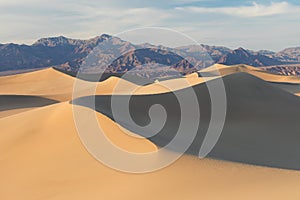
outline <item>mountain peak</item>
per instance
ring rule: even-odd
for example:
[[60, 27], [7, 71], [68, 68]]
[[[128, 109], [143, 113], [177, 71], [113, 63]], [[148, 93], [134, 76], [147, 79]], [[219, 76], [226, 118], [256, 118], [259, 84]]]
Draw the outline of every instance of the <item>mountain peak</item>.
[[76, 40], [67, 38], [63, 36], [57, 36], [59, 37], [55, 37], [43, 38], [39, 39], [38, 41], [33, 44], [33, 46], [46, 46], [51, 47], [67, 45], [75, 45], [81, 40]]
[[246, 51], [247, 53], [247, 50], [242, 47], [240, 47], [237, 49], [235, 50]]
[[243, 58], [247, 58], [251, 57], [251, 53], [244, 49], [245, 48], [239, 47], [241, 48], [236, 49], [231, 52], [231, 54], [237, 56], [235, 57]]
[[112, 36], [108, 34], [103, 34], [99, 37], [104, 38], [108, 38], [106, 39], [112, 38]]
[[243, 49], [245, 48], [239, 47], [241, 48], [236, 49], [225, 55], [218, 61], [218, 63], [228, 65], [245, 64], [257, 67], [260, 66], [268, 66], [275, 65], [284, 64], [284, 63], [280, 61], [257, 53], [253, 54], [247, 50]]
[[102, 34], [102, 35], [95, 37], [86, 41], [88, 43], [95, 46], [102, 42], [110, 40], [122, 40], [118, 38], [110, 35], [108, 34]]
[[[56, 36], [58, 37], [54, 37], [42, 38], [36, 41], [33, 45], [34, 46], [46, 46], [51, 47], [69, 45], [79, 45], [85, 42], [86, 41], [82, 40], [71, 39], [64, 36]], [[103, 34], [101, 35], [96, 37], [89, 40], [87, 41], [91, 41], [93, 43], [97, 44], [101, 42], [109, 39], [113, 37], [107, 34]]]
[[245, 54], [250, 54], [247, 50], [241, 47], [240, 47], [237, 49], [233, 50], [233, 52], [243, 52]]
[[97, 37], [90, 39], [92, 40], [96, 40], [94, 41], [99, 40], [103, 40], [101, 41], [106, 40], [113, 38], [112, 37], [112, 36], [107, 34], [103, 34], [99, 36], [95, 36]]

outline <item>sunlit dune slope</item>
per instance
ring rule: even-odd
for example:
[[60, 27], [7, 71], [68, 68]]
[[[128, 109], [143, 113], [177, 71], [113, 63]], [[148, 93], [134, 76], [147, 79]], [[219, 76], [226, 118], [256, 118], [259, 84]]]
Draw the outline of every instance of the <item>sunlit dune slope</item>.
[[41, 96], [46, 97], [57, 100], [62, 101], [70, 99], [74, 81], [75, 79], [67, 75], [50, 68], [45, 69], [33, 72], [9, 76], [0, 77], [0, 94], [11, 94], [26, 95]]
[[137, 87], [137, 88], [133, 94], [138, 95], [153, 94], [157, 94], [170, 92], [182, 89], [206, 82], [217, 78], [220, 76], [210, 77], [196, 77], [194, 74], [189, 76], [181, 78], [176, 79], [172, 79], [154, 83], [149, 85]]
[[[47, 68], [49, 69], [45, 69], [33, 72], [9, 76], [0, 77], [0, 95], [27, 95], [38, 96], [47, 98], [59, 101], [70, 101], [72, 98], [73, 91], [75, 80], [79, 84], [83, 82], [87, 88], [97, 88], [96, 93], [99, 94], [110, 94], [114, 91], [115, 85], [119, 85], [120, 91], [125, 92], [129, 90], [136, 85], [127, 81], [116, 77], [112, 77], [104, 81], [99, 83], [95, 83], [78, 80], [75, 78], [58, 71], [52, 68]], [[90, 91], [81, 90], [76, 92], [82, 96], [90, 94]]]
[[[210, 81], [220, 77], [236, 73], [244, 72], [257, 77], [291, 93], [300, 93], [300, 78], [295, 76], [287, 76], [276, 74], [271, 73], [262, 69], [246, 65], [241, 65], [229, 66], [218, 64], [214, 65], [198, 72], [200, 74], [194, 73], [181, 78], [167, 80], [161, 81], [157, 81], [151, 84], [142, 86], [137, 85], [130, 82], [117, 77], [111, 77], [108, 79], [97, 84], [96, 94], [102, 95], [119, 94], [133, 94], [137, 95], [154, 94], [165, 93], [186, 88], [192, 86]], [[93, 87], [95, 87], [92, 83], [82, 82], [83, 84], [90, 85]], [[82, 96], [86, 96], [91, 94], [85, 93], [87, 95], [79, 95]]]
[[17, 114], [28, 111], [36, 108], [29, 107], [27, 108], [22, 108], [10, 110], [5, 110], [0, 112], [0, 118], [2, 118]]
[[86, 96], [94, 94], [94, 93], [99, 95], [104, 94], [127, 94], [131, 93], [138, 94], [142, 94], [163, 93], [180, 89], [204, 82], [208, 80], [215, 79], [210, 77], [206, 79], [195, 77], [182, 78], [173, 80], [168, 80], [144, 86], [139, 86], [126, 80], [116, 77], [111, 77], [103, 81], [98, 83], [79, 80], [56, 70], [52, 68], [49, 68], [33, 72], [9, 76], [0, 77], [0, 95], [26, 95], [39, 96], [63, 102], [64, 101], [70, 101], [72, 98], [75, 82], [78, 87], [76, 87], [76, 97], [81, 96]]
[[[1, 148], [6, 146], [11, 148], [10, 140], [22, 136], [22, 137], [26, 135], [29, 137], [33, 137], [37, 135], [47, 138], [55, 138], [56, 136], [57, 141], [62, 140], [67, 140], [75, 137], [77, 133], [76, 130], [75, 123], [73, 118], [72, 105], [66, 102], [48, 106], [15, 115], [0, 120], [0, 125], [4, 134], [1, 135], [1, 139], [5, 138], [6, 142]], [[124, 146], [125, 149], [129, 151], [133, 151], [141, 152], [155, 149], [156, 147], [147, 140], [134, 137], [130, 137], [122, 132], [115, 123], [110, 120], [106, 117], [98, 113], [95, 113], [103, 129], [107, 132], [106, 130], [110, 130], [108, 136], [111, 140], [121, 144], [120, 147], [125, 144], [129, 146]], [[13, 125], [16, 122], [20, 122], [19, 124]], [[71, 133], [72, 137], [68, 138]], [[43, 139], [39, 137], [35, 139]], [[42, 140], [40, 144], [42, 145]], [[46, 138], [45, 141], [47, 142]]]
[[208, 77], [213, 76], [211, 77], [220, 76], [224, 76], [236, 73], [243, 72], [250, 74], [268, 82], [274, 86], [277, 87], [294, 94], [299, 97], [300, 93], [300, 78], [296, 76], [288, 76], [276, 74], [266, 71], [266, 70], [250, 66], [241, 64], [241, 65], [228, 66], [219, 64], [215, 64], [215, 65], [199, 71], [200, 76]]
[[[144, 86], [139, 86], [126, 80], [116, 77], [111, 77], [104, 81], [97, 83], [82, 81], [51, 68], [16, 75], [0, 77], [0, 95], [28, 95], [39, 96], [59, 101], [68, 101], [72, 99], [75, 80], [77, 85], [84, 85], [84, 89], [76, 91], [77, 96], [87, 96], [95, 93], [99, 95], [104, 94], [127, 94], [132, 93], [137, 94], [145, 94], [164, 93], [181, 89], [215, 79], [220, 75], [223, 76], [228, 75], [233, 73], [244, 72], [251, 74], [269, 82], [275, 83], [300, 84], [300, 80], [298, 77], [277, 75], [270, 73], [258, 68], [244, 65], [228, 66], [218, 64], [202, 70], [199, 72], [205, 76], [203, 77], [198, 77], [195, 73], [182, 78], [163, 81]], [[288, 91], [296, 91], [295, 93], [300, 92], [299, 88], [293, 89], [298, 85], [294, 85], [288, 88]], [[90, 90], [91, 89], [96, 88], [96, 91]]]
[[300, 84], [300, 78], [296, 76], [285, 76], [277, 74], [275, 74], [259, 68], [246, 65], [243, 64], [239, 65], [228, 66], [220, 64], [216, 64], [212, 66], [199, 71], [199, 72], [205, 76], [209, 76], [221, 75], [223, 76], [235, 73], [241, 72], [245, 72], [255, 76], [269, 82], [280, 83], [285, 83]]
[[[243, 165], [205, 159], [201, 160], [195, 157], [185, 155], [172, 165], [156, 172], [138, 175], [119, 172], [105, 166], [93, 158], [86, 150], [80, 141], [74, 125], [71, 105], [67, 103], [61, 103], [0, 119], [1, 132], [0, 137], [0, 193], [1, 199], [22, 200], [42, 199], [40, 200], [121, 199], [199, 199], [199, 197], [206, 199], [226, 199], [230, 200], [251, 199], [298, 199], [300, 195], [300, 173], [296, 171], [281, 170]], [[146, 140], [134, 138], [125, 135], [117, 129], [113, 122], [100, 114], [96, 114], [99, 122], [105, 124], [109, 130], [106, 134], [113, 141], [117, 142], [120, 147], [136, 152], [155, 151], [156, 147]]]

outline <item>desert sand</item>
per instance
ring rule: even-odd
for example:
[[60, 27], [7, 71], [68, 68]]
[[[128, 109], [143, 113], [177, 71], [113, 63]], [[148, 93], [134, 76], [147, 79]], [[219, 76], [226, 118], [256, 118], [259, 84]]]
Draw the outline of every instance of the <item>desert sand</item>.
[[[299, 97], [272, 85], [256, 77], [246, 73], [235, 73], [223, 77], [227, 99], [227, 110], [225, 124], [220, 139], [209, 156], [219, 159], [266, 166], [300, 170], [300, 150], [299, 146], [300, 136], [297, 132], [298, 124], [300, 104]], [[180, 108], [175, 95], [186, 97], [185, 104], [194, 106], [188, 90], [184, 89], [168, 93], [153, 95], [142, 95], [132, 96], [130, 101], [131, 113], [132, 118], [139, 124], [146, 125], [149, 123], [148, 111], [151, 106], [155, 104], [161, 104], [166, 110], [168, 118], [165, 125], [162, 130], [153, 137], [149, 137], [150, 133], [137, 133], [148, 138], [156, 144], [162, 146], [164, 146], [174, 139], [180, 122]], [[196, 139], [192, 144], [189, 150], [191, 154], [198, 155], [199, 149], [207, 132], [211, 116], [211, 103], [209, 93], [205, 83], [192, 86], [197, 95], [201, 117], [199, 122], [199, 127]], [[106, 115], [112, 119], [116, 117], [123, 120], [118, 122], [124, 127], [132, 131], [136, 131], [135, 127], [129, 122], [125, 112], [119, 112], [117, 116], [112, 114], [111, 100], [111, 96], [96, 96], [96, 110]], [[84, 97], [74, 101], [75, 104], [93, 108], [89, 104], [90, 100], [89, 97]], [[184, 136], [187, 137], [192, 131], [194, 115], [192, 113], [185, 116], [189, 123], [189, 128]], [[118, 102], [126, 101], [130, 96], [122, 95], [118, 96], [114, 95]], [[176, 150], [182, 146], [177, 147], [175, 145], [172, 150]], [[177, 145], [181, 142], [179, 138]]]
[[[0, 137], [0, 198], [12, 200], [17, 199], [27, 200], [38, 199], [44, 200], [89, 199], [220, 199], [263, 199], [300, 199], [300, 172], [296, 170], [290, 170], [274, 168], [274, 163], [285, 164], [290, 160], [284, 160], [285, 156], [279, 155], [281, 153], [291, 156], [298, 156], [297, 144], [298, 140], [297, 125], [286, 120], [287, 115], [292, 113], [291, 117], [297, 117], [298, 97], [248, 73], [231, 73], [224, 75], [226, 89], [230, 96], [229, 101], [230, 118], [220, 145], [213, 151], [212, 156], [234, 161], [247, 162], [251, 157], [250, 163], [268, 161], [273, 164], [272, 168], [210, 159], [200, 159], [192, 155], [185, 155], [170, 166], [155, 172], [144, 174], [131, 174], [119, 172], [104, 165], [95, 159], [83, 146], [76, 130], [72, 108], [71, 100], [74, 78], [65, 75], [52, 69], [44, 70], [0, 78], [0, 95], [17, 95], [43, 97], [59, 102], [37, 108], [31, 105], [26, 108], [17, 108], [9, 110], [2, 109], [0, 121], [1, 132]], [[123, 132], [112, 119], [100, 112], [95, 114], [106, 135], [114, 144], [128, 151], [140, 153], [156, 151], [159, 147], [153, 144], [158, 141], [134, 137]], [[112, 78], [98, 84], [97, 95], [109, 95], [120, 80]], [[142, 87], [138, 99], [151, 92], [156, 93], [157, 85]], [[193, 76], [188, 78], [193, 79], [191, 85], [205, 92], [202, 79]], [[231, 139], [235, 137], [241, 146], [230, 143]], [[161, 89], [163, 95], [168, 95], [168, 89]], [[261, 151], [264, 145], [269, 146], [270, 150]], [[277, 122], [273, 128], [268, 122]], [[279, 127], [288, 128], [291, 132], [287, 132]], [[266, 107], [262, 107], [267, 101], [270, 105]], [[22, 110], [26, 111], [11, 113], [15, 110]], [[262, 121], [267, 117], [272, 117], [267, 121]], [[204, 97], [203, 105], [208, 104]], [[177, 86], [176, 80], [171, 80]], [[289, 154], [293, 149], [295, 154]], [[279, 160], [277, 156], [273, 154], [278, 152]], [[263, 132], [260, 128], [267, 128]], [[270, 155], [270, 159], [263, 156]], [[267, 163], [256, 163], [262, 165]], [[84, 107], [80, 109], [90, 109]]]
[[210, 76], [221, 75], [223, 76], [239, 72], [243, 72], [248, 73], [264, 80], [269, 82], [278, 83], [282, 83], [299, 84], [300, 82], [300, 78], [296, 76], [284, 76], [277, 74], [275, 74], [259, 68], [246, 65], [243, 64], [239, 65], [228, 66], [220, 64], [216, 64], [212, 66], [199, 71], [201, 75], [201, 73], [202, 73], [207, 76], [212, 75]]
[[36, 96], [31, 96], [13, 95], [1, 95], [0, 98], [0, 111], [11, 110], [15, 109], [19, 109], [29, 107], [41, 107], [52, 104], [59, 103], [56, 101], [52, 100]]
[[[197, 199], [201, 198], [212, 199], [298, 199], [300, 194], [299, 190], [300, 172], [251, 166], [207, 159], [201, 160], [193, 156], [185, 155], [172, 165], [157, 172], [139, 175], [122, 173], [109, 168], [94, 159], [85, 149], [78, 138], [72, 117], [72, 106], [66, 102], [33, 110], [6, 118], [0, 120], [1, 131], [0, 144], [0, 157], [1, 161], [0, 170], [1, 177], [0, 184], [2, 188], [0, 194], [2, 199], [100, 199]], [[117, 142], [120, 147], [136, 152], [155, 151], [156, 147], [145, 139], [130, 138], [119, 131], [111, 120], [98, 113], [96, 117], [110, 128], [109, 137], [113, 142]]]
[[[14, 75], [0, 77], [0, 95], [33, 95], [63, 102], [72, 99], [73, 88], [76, 78], [70, 76], [51, 68], [50, 68], [37, 71]], [[102, 82], [96, 83], [79, 80], [77, 84], [83, 85], [88, 88], [96, 88], [96, 94], [100, 95], [105, 94], [109, 95], [113, 93], [116, 94], [124, 94], [133, 93], [137, 95], [142, 94], [153, 94], [164, 93], [194, 85], [216, 78], [217, 77], [210, 77], [204, 78], [198, 77], [195, 73], [185, 78], [163, 81], [144, 86], [140, 86], [126, 80], [115, 77], [111, 77]], [[92, 93], [89, 91], [78, 91], [78, 96], [86, 96]]]
[[[70, 76], [51, 68], [50, 68], [37, 71], [21, 74], [0, 77], [0, 95], [30, 95], [42, 97], [59, 101], [63, 102], [72, 99], [73, 88], [76, 78]], [[116, 84], [119, 84], [120, 91], [125, 92], [136, 85], [125, 80], [114, 77], [112, 77], [107, 80], [99, 83], [95, 83], [84, 81], [77, 80], [84, 83], [88, 87], [97, 87], [97, 94], [112, 94]], [[81, 95], [85, 95], [89, 93], [85, 91], [80, 91]]]
[[300, 78], [296, 76], [284, 76], [272, 73], [259, 68], [251, 67], [253, 66], [244, 65], [240, 65], [228, 66], [220, 64], [215, 64], [215, 65], [199, 71], [199, 74], [202, 74], [206, 77], [223, 76], [229, 75], [235, 73], [242, 72], [250, 74], [268, 82], [274, 86], [280, 88], [296, 95], [299, 96], [300, 90]]

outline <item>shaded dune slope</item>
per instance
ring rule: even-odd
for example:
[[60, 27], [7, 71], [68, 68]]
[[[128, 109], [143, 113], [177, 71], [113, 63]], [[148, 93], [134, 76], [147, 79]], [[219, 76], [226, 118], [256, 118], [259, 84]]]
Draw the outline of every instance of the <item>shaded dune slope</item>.
[[21, 95], [0, 95], [0, 118], [7, 117], [13, 115], [33, 109], [57, 103], [59, 102], [51, 99], [50, 99], [37, 96]]
[[40, 107], [52, 104], [58, 103], [58, 101], [53, 100], [36, 96], [32, 96], [16, 95], [0, 95], [0, 113], [1, 111], [17, 109], [30, 108]]
[[[300, 146], [299, 148], [300, 135], [298, 132], [298, 124], [300, 104], [299, 98], [264, 81], [254, 76], [244, 73], [235, 73], [223, 77], [227, 95], [227, 114], [224, 128], [222, 134], [213, 150], [210, 152], [209, 157], [225, 160], [265, 166], [300, 170]], [[134, 121], [141, 126], [147, 125], [150, 121], [148, 113], [150, 107], [155, 104], [160, 104], [165, 107], [168, 117], [165, 125], [159, 133], [148, 138], [158, 146], [165, 146], [175, 136], [180, 120], [180, 111], [179, 104], [173, 93], [164, 93], [166, 94], [132, 96], [130, 102], [130, 113]], [[201, 118], [199, 122], [199, 127], [196, 138], [187, 152], [197, 156], [207, 130], [211, 115], [211, 102], [206, 84], [199, 84], [192, 87], [197, 95], [201, 112]], [[113, 119], [111, 107], [111, 96], [96, 96], [96, 110], [104, 114]], [[118, 121], [124, 127], [145, 137], [152, 133], [144, 133], [138, 132], [128, 123], [126, 115], [117, 117], [124, 120]], [[76, 100], [72, 103], [92, 108], [91, 97], [84, 97]], [[188, 103], [187, 89], [175, 91], [176, 95], [186, 96]], [[113, 96], [120, 100], [128, 98], [125, 96]], [[171, 146], [172, 150], [180, 149], [180, 146]], [[187, 130], [186, 134], [190, 134]], [[192, 115], [190, 119], [192, 122]]]

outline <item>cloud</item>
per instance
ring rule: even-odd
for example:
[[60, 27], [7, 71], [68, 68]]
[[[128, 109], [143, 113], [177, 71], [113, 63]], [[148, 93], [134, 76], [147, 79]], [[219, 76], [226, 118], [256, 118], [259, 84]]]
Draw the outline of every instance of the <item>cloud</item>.
[[288, 12], [295, 11], [300, 11], [300, 7], [298, 6], [293, 6], [291, 5], [287, 2], [282, 2], [272, 3], [268, 5], [259, 4], [255, 2], [253, 2], [253, 4], [249, 6], [227, 7], [199, 7], [195, 6], [181, 7], [177, 7], [174, 9], [178, 10], [190, 12], [195, 13], [203, 13], [201, 14], [210, 13], [223, 14], [227, 15], [243, 17], [260, 17], [276, 15], [290, 13]]
[[6, 28], [0, 33], [1, 43], [13, 42], [30, 44], [41, 37], [60, 35], [64, 35], [68, 37], [81, 38], [90, 38], [104, 33], [113, 34], [129, 29], [145, 26], [163, 26], [164, 20], [172, 19], [173, 15], [162, 9], [151, 7], [133, 7], [127, 8], [108, 5], [104, 6], [98, 3], [93, 4], [92, 2], [86, 3], [80, 0], [75, 0], [76, 3], [72, 3], [71, 0], [66, 0], [62, 1], [56, 0], [51, 5], [45, 5], [41, 3], [35, 3], [35, 0], [27, 0], [26, 4], [21, 3], [14, 5], [17, 0], [13, 0], [9, 3], [0, 0], [0, 10], [1, 14], [0, 23], [7, 24]]
[[206, 0], [173, 0], [170, 2], [173, 2], [179, 4], [183, 4], [196, 3], [201, 2]]
[[[131, 0], [130, 3], [122, 0], [113, 0], [109, 1], [105, 0], [52, 0], [51, 3], [45, 3], [47, 0], [0, 0], [0, 12], [1, 14], [0, 23], [5, 24], [5, 28], [0, 32], [0, 43], [5, 43], [10, 42], [30, 44], [41, 37], [64, 35], [66, 37], [87, 39], [103, 33], [116, 34], [126, 30], [150, 26], [171, 28], [189, 35], [202, 43], [216, 45], [225, 45], [233, 48], [241, 46], [257, 49], [277, 49], [299, 45], [299, 40], [300, 28], [297, 26], [299, 22], [300, 5], [292, 4], [290, 0], [275, 3], [263, 4], [261, 2], [271, 1], [269, 0], [261, 1], [245, 6], [244, 1], [233, 0], [229, 2], [225, 0], [216, 1], [202, 0], [172, 0], [168, 1], [154, 0], [149, 1]], [[211, 7], [204, 7], [208, 5]]]

